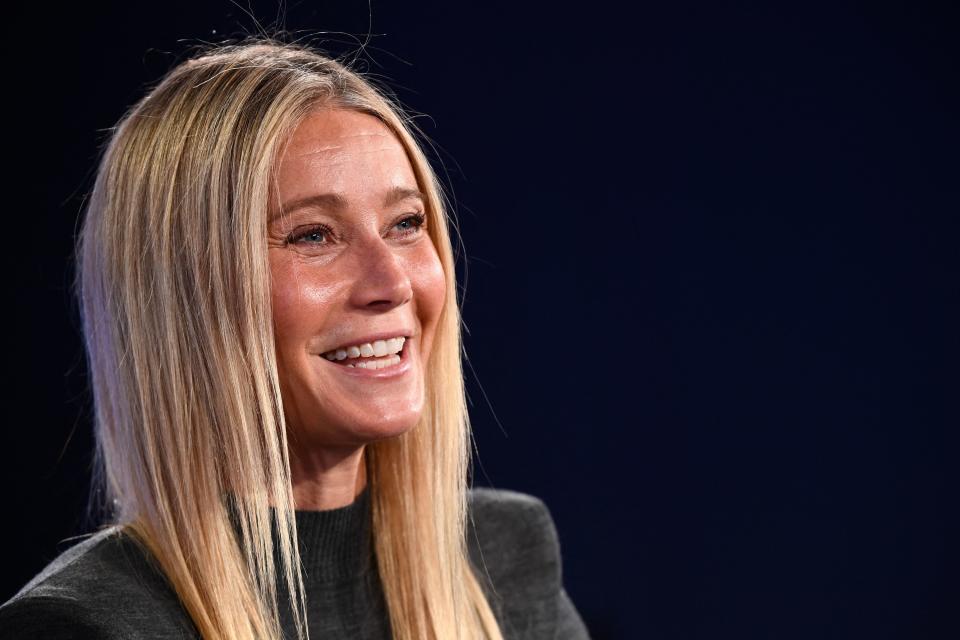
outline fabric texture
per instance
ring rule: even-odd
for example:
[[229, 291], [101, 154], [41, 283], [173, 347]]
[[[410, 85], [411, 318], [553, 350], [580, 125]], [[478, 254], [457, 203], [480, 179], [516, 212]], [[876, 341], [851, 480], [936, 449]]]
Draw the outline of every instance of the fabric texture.
[[[191, 640], [199, 637], [194, 625], [148, 552], [114, 526], [93, 535], [61, 554], [0, 609], [0, 639], [103, 640]], [[559, 543], [554, 523], [544, 503], [532, 496], [504, 490], [473, 489], [469, 497], [470, 519], [467, 543], [471, 559], [506, 640], [583, 640], [590, 636], [563, 587]], [[370, 538], [369, 495], [365, 490], [352, 505], [328, 511], [296, 511], [296, 517], [307, 598], [309, 632], [312, 638], [333, 639], [389, 640], [390, 627]], [[282, 611], [281, 620], [287, 638], [294, 637], [291, 617]]]

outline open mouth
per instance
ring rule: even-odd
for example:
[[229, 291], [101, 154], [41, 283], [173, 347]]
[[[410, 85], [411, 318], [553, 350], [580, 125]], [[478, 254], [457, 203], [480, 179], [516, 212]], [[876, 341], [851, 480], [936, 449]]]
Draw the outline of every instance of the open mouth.
[[405, 348], [408, 338], [403, 335], [385, 340], [378, 340], [372, 343], [366, 343], [338, 348], [321, 355], [332, 363], [350, 368], [361, 368], [374, 370], [381, 369], [397, 365], [405, 358]]

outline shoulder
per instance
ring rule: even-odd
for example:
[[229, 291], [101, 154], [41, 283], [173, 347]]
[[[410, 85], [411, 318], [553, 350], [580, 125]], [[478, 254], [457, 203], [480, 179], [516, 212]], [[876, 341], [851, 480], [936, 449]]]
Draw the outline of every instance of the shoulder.
[[470, 491], [469, 500], [468, 546], [472, 560], [481, 577], [487, 577], [497, 592], [514, 594], [529, 598], [554, 596], [562, 586], [560, 548], [556, 528], [547, 506], [539, 498], [514, 491], [477, 488]]
[[175, 595], [147, 552], [115, 526], [95, 534], [59, 555], [0, 609], [0, 636], [7, 638], [60, 638], [101, 639], [149, 637], [166, 638], [191, 638], [189, 624]]
[[589, 635], [576, 609], [564, 590], [562, 577], [560, 543], [555, 525], [547, 506], [539, 498], [514, 491], [486, 489], [472, 489], [468, 497], [468, 550], [478, 579], [498, 620], [505, 640], [528, 640], [548, 638], [556, 640], [589, 640]]

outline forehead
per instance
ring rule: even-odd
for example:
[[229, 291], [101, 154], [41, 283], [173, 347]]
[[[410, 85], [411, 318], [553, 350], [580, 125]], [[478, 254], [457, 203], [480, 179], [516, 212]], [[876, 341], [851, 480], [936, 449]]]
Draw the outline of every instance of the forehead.
[[307, 116], [298, 126], [291, 137], [286, 152], [288, 156], [296, 157], [357, 146], [368, 148], [386, 147], [393, 143], [399, 147], [399, 143], [391, 130], [377, 117], [352, 110], [324, 108], [316, 110]]
[[294, 208], [292, 204], [306, 201], [321, 202], [318, 198], [333, 199], [341, 210], [364, 211], [378, 211], [391, 196], [399, 191], [414, 191], [418, 187], [415, 175], [404, 148], [394, 133], [377, 117], [351, 110], [326, 108], [313, 111], [297, 127], [286, 144], [276, 175], [276, 191], [272, 190], [269, 219]]
[[322, 109], [312, 113], [303, 120], [289, 139], [279, 164], [277, 176], [281, 193], [288, 195], [301, 195], [304, 189], [354, 187], [365, 184], [373, 186], [384, 181], [388, 186], [415, 187], [415, 178], [404, 148], [394, 133], [377, 117], [363, 113], [341, 109]]
[[376, 210], [398, 193], [417, 191], [417, 180], [405, 149], [395, 134], [379, 118], [363, 113], [342, 109], [324, 109], [313, 112], [303, 120], [291, 136], [285, 148], [277, 170], [277, 188], [271, 196], [270, 219], [296, 208], [293, 203], [314, 203], [335, 202], [338, 208], [356, 207], [366, 210]]

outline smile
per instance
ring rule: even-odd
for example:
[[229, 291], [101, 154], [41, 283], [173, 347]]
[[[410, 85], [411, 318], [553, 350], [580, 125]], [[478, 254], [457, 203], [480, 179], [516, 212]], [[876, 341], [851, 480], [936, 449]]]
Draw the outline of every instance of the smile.
[[377, 370], [396, 366], [401, 363], [403, 348], [407, 337], [399, 336], [393, 338], [343, 347], [321, 354], [330, 362], [350, 368]]

